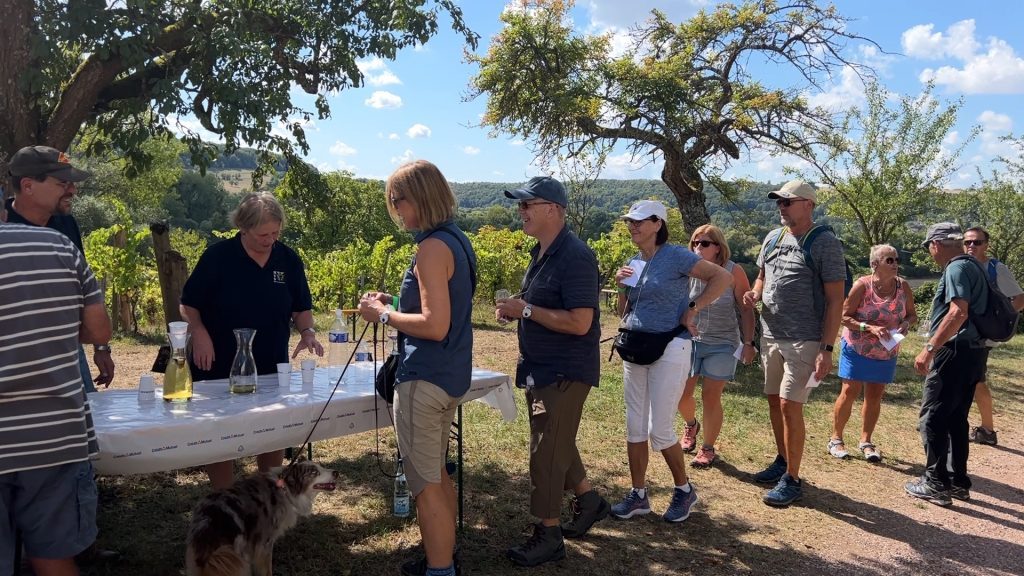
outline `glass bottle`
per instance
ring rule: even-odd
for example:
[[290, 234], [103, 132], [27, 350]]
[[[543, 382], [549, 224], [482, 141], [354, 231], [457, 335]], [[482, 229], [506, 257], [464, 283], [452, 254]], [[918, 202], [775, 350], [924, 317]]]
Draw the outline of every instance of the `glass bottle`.
[[404, 518], [409, 517], [411, 508], [410, 497], [410, 493], [407, 478], [401, 464], [401, 460], [399, 460], [397, 474], [394, 481], [393, 514], [395, 517]]
[[257, 374], [256, 364], [252, 352], [252, 341], [257, 330], [248, 328], [233, 329], [236, 340], [236, 351], [231, 368], [229, 378], [229, 389], [232, 394], [245, 394], [252, 393], [256, 390]]
[[186, 348], [189, 336], [187, 322], [170, 322], [168, 326], [168, 336], [172, 350], [171, 358], [167, 366], [165, 373], [163, 391], [163, 399], [167, 402], [185, 402], [190, 401], [193, 395], [193, 381], [186, 354]]

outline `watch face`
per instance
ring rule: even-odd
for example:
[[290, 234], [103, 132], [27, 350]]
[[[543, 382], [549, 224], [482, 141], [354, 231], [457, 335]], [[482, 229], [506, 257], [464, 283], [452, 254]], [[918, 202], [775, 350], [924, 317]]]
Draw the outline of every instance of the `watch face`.
[[532, 314], [532, 307], [528, 305], [523, 309], [522, 313], [522, 317], [525, 318], [530, 318]]

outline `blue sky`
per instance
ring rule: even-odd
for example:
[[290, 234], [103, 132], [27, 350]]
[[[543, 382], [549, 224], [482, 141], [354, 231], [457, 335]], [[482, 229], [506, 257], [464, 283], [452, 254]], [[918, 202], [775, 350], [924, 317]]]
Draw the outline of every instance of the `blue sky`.
[[[462, 43], [446, 25], [426, 46], [402, 51], [395, 61], [374, 60], [361, 63], [367, 82], [363, 88], [346, 90], [331, 98], [332, 117], [308, 125], [309, 161], [326, 171], [345, 169], [359, 177], [384, 178], [403, 161], [420, 158], [436, 163], [451, 181], [521, 182], [546, 170], [535, 164], [528, 144], [505, 136], [490, 137], [488, 130], [477, 126], [485, 104], [484, 97], [465, 102], [468, 84], [477, 69], [462, 60]], [[961, 156], [962, 167], [946, 184], [956, 189], [975, 182], [975, 166], [987, 167], [995, 156], [1012, 152], [998, 136], [1024, 132], [1024, 35], [1020, 35], [1020, 23], [1024, 21], [1024, 3], [1015, 0], [995, 1], [848, 0], [836, 2], [841, 14], [854, 19], [849, 29], [878, 43], [887, 55], [859, 42], [847, 46], [847, 57], [873, 65], [886, 89], [903, 94], [918, 94], [929, 77], [936, 81], [936, 96], [944, 100], [965, 99], [957, 127], [946, 143], [951, 149], [978, 124], [983, 130]], [[579, 0], [573, 13], [575, 27], [582, 32], [624, 31], [657, 7], [679, 22], [711, 3], [697, 0]], [[507, 2], [495, 0], [470, 0], [462, 3], [468, 26], [481, 35], [478, 53], [483, 53], [502, 23], [498, 19]], [[843, 108], [863, 101], [863, 88], [856, 76], [847, 72], [838, 74], [825, 91], [808, 93], [813, 102]], [[781, 170], [793, 160], [757, 154], [734, 163], [727, 174], [748, 176], [764, 181], [786, 179]], [[634, 161], [623, 152], [612, 156], [602, 178], [658, 178], [661, 165]], [[299, 104], [312, 109], [311, 100], [296, 89]]]

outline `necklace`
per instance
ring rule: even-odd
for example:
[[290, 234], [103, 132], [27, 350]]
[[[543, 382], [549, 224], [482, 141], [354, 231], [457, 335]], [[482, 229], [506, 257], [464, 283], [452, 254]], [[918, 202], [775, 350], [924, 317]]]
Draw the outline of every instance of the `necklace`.
[[874, 291], [879, 298], [886, 298], [894, 294], [898, 283], [898, 279], [894, 277], [891, 290], [887, 289], [884, 282], [872, 276], [872, 283]]

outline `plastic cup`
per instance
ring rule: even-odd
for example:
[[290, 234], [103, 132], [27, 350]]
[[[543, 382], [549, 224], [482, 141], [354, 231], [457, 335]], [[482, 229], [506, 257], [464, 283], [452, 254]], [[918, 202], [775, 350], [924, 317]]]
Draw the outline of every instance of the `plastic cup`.
[[[498, 301], [510, 299], [511, 295], [510, 291], [506, 289], [500, 289], [495, 291], [495, 302], [498, 303]], [[511, 321], [503, 316], [498, 319], [498, 324], [504, 325]]]
[[302, 383], [305, 387], [313, 384], [316, 364], [315, 360], [310, 359], [301, 361], [301, 369]]
[[278, 382], [279, 386], [288, 386], [290, 382], [291, 364], [286, 362], [284, 363], [278, 363], [277, 366]]

